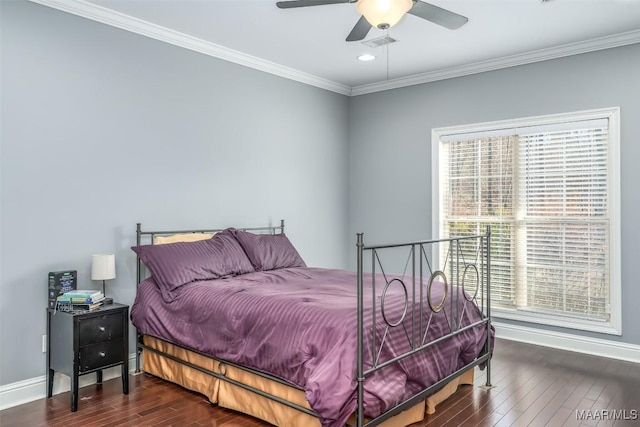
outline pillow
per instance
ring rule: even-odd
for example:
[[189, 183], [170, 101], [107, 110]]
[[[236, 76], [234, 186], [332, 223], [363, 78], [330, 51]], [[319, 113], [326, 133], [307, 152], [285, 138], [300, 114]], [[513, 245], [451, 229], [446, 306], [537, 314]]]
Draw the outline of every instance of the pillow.
[[281, 268], [298, 267], [306, 267], [306, 265], [298, 253], [285, 234], [255, 234], [248, 232], [233, 229], [232, 232], [244, 250], [256, 271], [267, 271]]
[[167, 236], [155, 236], [153, 244], [165, 244], [179, 242], [191, 242], [209, 239], [213, 237], [216, 233], [184, 233], [180, 234], [176, 234]]
[[158, 245], [147, 245], [135, 246], [131, 248], [137, 254], [148, 269], [159, 288], [165, 301], [170, 302], [174, 300], [176, 290], [186, 284], [201, 280], [209, 280], [252, 272], [254, 268], [241, 247], [230, 231], [223, 231], [216, 234], [213, 238], [194, 242], [181, 242]]

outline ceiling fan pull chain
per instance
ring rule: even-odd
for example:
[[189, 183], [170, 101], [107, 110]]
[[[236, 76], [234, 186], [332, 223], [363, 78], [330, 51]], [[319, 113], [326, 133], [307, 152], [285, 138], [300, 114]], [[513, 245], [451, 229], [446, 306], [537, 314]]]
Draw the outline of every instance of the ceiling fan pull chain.
[[[386, 81], [390, 80], [389, 79], [389, 44], [385, 44], [386, 62]], [[385, 31], [385, 36], [388, 37], [389, 37], [389, 29], [388, 27]]]

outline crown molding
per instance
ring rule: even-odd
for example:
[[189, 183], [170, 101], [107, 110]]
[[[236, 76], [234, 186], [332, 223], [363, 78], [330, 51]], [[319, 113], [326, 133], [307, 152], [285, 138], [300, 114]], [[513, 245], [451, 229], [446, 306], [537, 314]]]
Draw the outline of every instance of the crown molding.
[[350, 96], [355, 96], [409, 86], [453, 78], [538, 62], [611, 48], [640, 43], [640, 29], [624, 33], [567, 44], [551, 48], [542, 49], [522, 54], [513, 55], [496, 59], [478, 62], [466, 65], [448, 68], [392, 80], [353, 87]]
[[344, 95], [355, 96], [475, 74], [590, 52], [633, 44], [640, 43], [640, 30], [578, 42], [490, 60], [428, 72], [391, 80], [352, 87], [284, 66], [191, 36], [82, 0], [30, 0], [30, 1], [138, 34], [234, 63]]
[[234, 50], [176, 31], [82, 0], [29, 0], [35, 3], [43, 5], [131, 32], [224, 60], [313, 86], [344, 95], [350, 95], [352, 90], [349, 86], [325, 79]]

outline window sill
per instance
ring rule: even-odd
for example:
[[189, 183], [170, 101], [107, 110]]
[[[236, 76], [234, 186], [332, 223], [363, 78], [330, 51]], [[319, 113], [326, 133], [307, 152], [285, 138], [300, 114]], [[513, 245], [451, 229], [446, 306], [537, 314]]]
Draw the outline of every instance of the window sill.
[[618, 336], [622, 335], [621, 327], [616, 327], [612, 322], [601, 322], [591, 321], [574, 318], [556, 316], [548, 314], [529, 312], [499, 308], [492, 308], [492, 317], [502, 319], [512, 320], [538, 324], [567, 328]]

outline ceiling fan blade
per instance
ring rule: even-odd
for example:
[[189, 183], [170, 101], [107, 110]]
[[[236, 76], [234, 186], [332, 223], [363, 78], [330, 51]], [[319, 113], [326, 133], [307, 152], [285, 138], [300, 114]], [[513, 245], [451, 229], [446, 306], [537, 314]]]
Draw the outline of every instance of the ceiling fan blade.
[[323, 5], [345, 3], [349, 3], [351, 0], [293, 0], [291, 1], [280, 1], [276, 3], [277, 7], [282, 9], [289, 8], [293, 8]]
[[354, 41], [359, 41], [364, 39], [367, 35], [371, 28], [371, 24], [368, 22], [364, 16], [361, 16], [357, 23], [349, 34], [345, 40], [349, 42]]
[[407, 12], [410, 14], [424, 19], [452, 30], [456, 29], [468, 22], [468, 18], [437, 6], [418, 0], [417, 0], [413, 7]]

